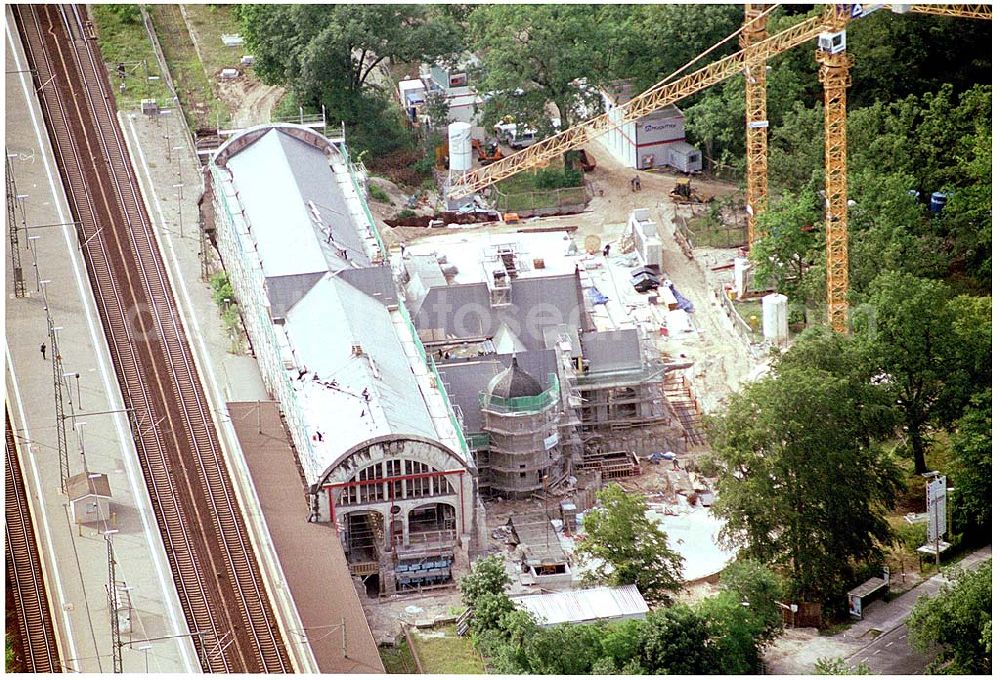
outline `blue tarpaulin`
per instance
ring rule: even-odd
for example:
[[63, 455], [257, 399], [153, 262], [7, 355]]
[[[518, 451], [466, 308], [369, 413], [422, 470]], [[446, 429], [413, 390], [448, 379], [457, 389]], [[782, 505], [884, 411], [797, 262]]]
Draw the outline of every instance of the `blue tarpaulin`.
[[596, 305], [599, 304], [606, 304], [609, 300], [609, 298], [601, 293], [596, 287], [587, 287], [585, 290], [588, 297], [592, 304]]
[[669, 289], [677, 301], [677, 303], [679, 308], [688, 313], [694, 313], [694, 306], [692, 302], [679, 293], [679, 292], [671, 282]]

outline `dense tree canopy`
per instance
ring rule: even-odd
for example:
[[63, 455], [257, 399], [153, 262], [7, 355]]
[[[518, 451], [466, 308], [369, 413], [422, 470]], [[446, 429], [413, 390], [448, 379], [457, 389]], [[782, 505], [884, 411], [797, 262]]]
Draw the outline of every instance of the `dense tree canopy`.
[[546, 136], [553, 131], [547, 104], [551, 104], [564, 129], [601, 111], [596, 92], [580, 87], [583, 82], [593, 86], [607, 81], [607, 56], [609, 47], [609, 24], [597, 19], [603, 9], [592, 5], [537, 5], [497, 4], [478, 6], [469, 16], [470, 34], [482, 59], [482, 70], [475, 83], [479, 93], [489, 93], [489, 99], [483, 107], [483, 120], [486, 128], [507, 115], [519, 124], [536, 128]]
[[958, 463], [958, 469], [952, 480], [956, 486], [954, 518], [956, 530], [966, 534], [967, 539], [989, 540], [992, 527], [992, 413], [991, 390], [986, 390], [971, 399], [964, 416], [958, 421], [952, 444]]
[[944, 648], [937, 658], [935, 665], [948, 673], [965, 674], [988, 674], [991, 670], [992, 565], [992, 560], [988, 560], [972, 571], [960, 571], [950, 574], [953, 581], [946, 584], [936, 596], [920, 596], [907, 622], [912, 644], [919, 649], [930, 650], [936, 644]]
[[326, 106], [329, 119], [346, 121], [356, 147], [380, 153], [396, 149], [410, 143], [399, 122], [400, 114], [389, 106], [393, 83], [382, 83], [377, 69], [391, 61], [431, 60], [452, 55], [462, 48], [463, 36], [453, 12], [434, 5], [291, 4], [287, 5], [241, 5], [238, 10], [247, 47], [256, 57], [254, 69], [264, 83], [284, 85], [294, 94], [299, 104], [309, 107]]
[[891, 429], [892, 420], [883, 396], [849, 367], [854, 352], [846, 339], [821, 332], [800, 339], [784, 359], [778, 360], [773, 374], [744, 387], [723, 416], [712, 422], [711, 439], [723, 470], [713, 512], [727, 521], [720, 538], [753, 558], [789, 569], [791, 594], [799, 598], [840, 601], [841, 588], [853, 575], [853, 568], [878, 560], [892, 535], [883, 515], [892, 505], [899, 486], [898, 471], [873, 442]]
[[872, 325], [860, 336], [874, 375], [895, 400], [906, 432], [916, 475], [927, 471], [925, 459], [927, 430], [932, 423], [941, 422], [947, 403], [942, 398], [954, 370], [955, 340], [955, 309], [948, 304], [948, 288], [942, 283], [895, 271], [888, 271], [878, 276], [871, 284], [869, 302], [873, 308]]

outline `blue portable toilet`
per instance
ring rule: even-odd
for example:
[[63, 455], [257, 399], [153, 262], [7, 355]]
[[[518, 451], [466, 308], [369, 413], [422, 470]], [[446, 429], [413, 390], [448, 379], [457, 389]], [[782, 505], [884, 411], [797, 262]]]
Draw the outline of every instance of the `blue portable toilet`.
[[941, 192], [935, 192], [931, 194], [930, 211], [933, 214], [939, 214], [943, 211], [947, 197], [945, 193]]

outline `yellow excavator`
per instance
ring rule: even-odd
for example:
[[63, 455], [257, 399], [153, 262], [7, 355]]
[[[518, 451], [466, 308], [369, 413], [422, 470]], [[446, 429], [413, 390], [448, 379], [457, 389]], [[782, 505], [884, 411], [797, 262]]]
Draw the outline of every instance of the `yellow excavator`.
[[678, 179], [670, 195], [671, 200], [679, 204], [697, 204], [706, 203], [709, 199], [699, 194], [693, 187], [689, 178]]

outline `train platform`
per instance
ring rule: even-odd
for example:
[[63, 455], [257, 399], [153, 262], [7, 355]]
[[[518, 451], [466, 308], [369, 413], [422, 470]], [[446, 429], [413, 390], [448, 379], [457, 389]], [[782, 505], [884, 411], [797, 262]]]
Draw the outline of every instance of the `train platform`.
[[[43, 556], [47, 589], [52, 603], [63, 667], [67, 671], [112, 673], [114, 652], [112, 620], [119, 621], [121, 669], [125, 672], [195, 673], [201, 668], [182, 613], [132, 441], [129, 426], [94, 301], [34, 89], [14, 23], [8, 13], [6, 25], [6, 152], [27, 229], [19, 230], [18, 250], [24, 275], [25, 297], [15, 298], [10, 253], [5, 250], [6, 319], [5, 336], [5, 387]], [[111, 497], [107, 519], [77, 525], [67, 496], [62, 493], [57, 440], [55, 380], [46, 313], [46, 299], [60, 348], [69, 474], [94, 473], [106, 474]], [[109, 606], [109, 540], [113, 548], [117, 613]]]
[[293, 461], [293, 452], [276, 404], [257, 402], [230, 403], [228, 407], [255, 483], [261, 507], [303, 624], [302, 638], [309, 641], [321, 673], [384, 673], [374, 638], [367, 621], [337, 534], [329, 527], [306, 522], [309, 512], [299, 472], [293, 464], [280, 464]]

